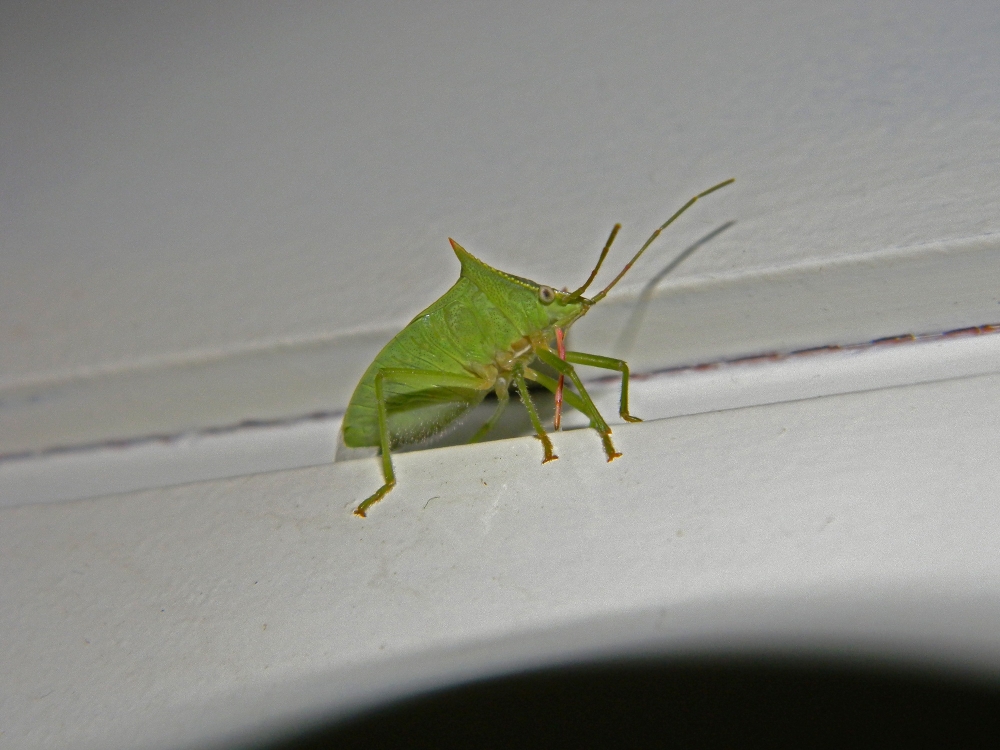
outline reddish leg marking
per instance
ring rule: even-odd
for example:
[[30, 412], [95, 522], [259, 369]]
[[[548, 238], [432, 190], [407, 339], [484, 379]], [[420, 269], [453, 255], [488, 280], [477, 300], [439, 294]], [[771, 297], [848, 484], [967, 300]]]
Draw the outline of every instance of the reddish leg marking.
[[[561, 430], [561, 415], [563, 400], [564, 375], [560, 374], [558, 378], [557, 386], [555, 394], [554, 430]], [[566, 351], [565, 348], [565, 336], [564, 331], [560, 328], [556, 328], [555, 332], [557, 345], [557, 351], [559, 358], [565, 360]]]

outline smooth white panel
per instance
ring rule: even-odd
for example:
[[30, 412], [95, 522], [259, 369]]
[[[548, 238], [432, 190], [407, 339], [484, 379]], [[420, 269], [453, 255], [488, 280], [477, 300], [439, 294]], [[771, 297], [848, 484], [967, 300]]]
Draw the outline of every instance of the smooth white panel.
[[[214, 700], [224, 707], [204, 718], [197, 732], [219, 733], [315, 705], [306, 693], [285, 694], [288, 684], [344, 670], [334, 707], [349, 705], [353, 675], [358, 689], [376, 690], [360, 676], [366, 665], [385, 665], [380, 691], [399, 690], [392, 667], [401, 658], [399, 680], [427, 683], [443, 676], [430, 660], [412, 672], [405, 661], [423, 653], [484, 644], [576, 623], [589, 648], [615, 648], [613, 632], [589, 641], [583, 624], [655, 609], [667, 624], [690, 609], [769, 597], [792, 597], [804, 620], [789, 619], [782, 607], [764, 608], [751, 627], [734, 616], [725, 621], [746, 637], [792, 626], [815, 643], [889, 645], [928, 657], [961, 652], [963, 664], [996, 665], [999, 600], [1000, 463], [991, 448], [1000, 418], [1000, 376], [993, 375], [654, 421], [615, 429], [622, 458], [608, 465], [591, 430], [557, 435], [559, 460], [542, 467], [538, 442], [530, 438], [404, 454], [396, 458], [400, 485], [362, 521], [350, 509], [379, 483], [376, 461], [358, 461], [57, 505], [38, 504], [0, 510], [0, 629], [7, 634], [0, 680], [6, 739], [63, 747], [157, 747], [195, 730], [182, 721], [168, 738], [147, 733], [170, 715], [186, 716]], [[946, 594], [966, 603], [946, 628], [925, 608], [894, 628], [885, 618], [856, 618], [854, 610], [888, 595], [916, 605]], [[518, 646], [464, 665], [464, 674], [532, 662]], [[273, 714], [246, 703], [261, 691], [275, 696]], [[972, 647], [966, 640], [972, 608], [980, 624]], [[926, 626], [934, 632], [930, 642], [905, 640]], [[831, 595], [843, 603], [828, 611]]]

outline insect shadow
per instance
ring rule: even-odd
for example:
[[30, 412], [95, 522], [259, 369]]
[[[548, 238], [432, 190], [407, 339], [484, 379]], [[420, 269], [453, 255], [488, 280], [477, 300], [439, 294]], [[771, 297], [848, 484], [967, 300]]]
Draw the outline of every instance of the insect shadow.
[[722, 224], [693, 243], [674, 258], [645, 284], [625, 325], [614, 346], [614, 352], [617, 357], [625, 358], [630, 354], [636, 342], [637, 337], [652, 297], [659, 283], [697, 250], [707, 243], [715, 239], [733, 226], [736, 222], [732, 220]]
[[[455, 445], [467, 444], [482, 424], [497, 408], [497, 397], [491, 392], [481, 404], [460, 419], [458, 424], [443, 435], [435, 436], [414, 445], [401, 447], [400, 452]], [[482, 442], [487, 442], [535, 434], [527, 411], [523, 409], [507, 409]], [[549, 392], [539, 387], [529, 389], [540, 418], [545, 422], [551, 422], [554, 414], [554, 396]]]
[[[426, 439], [394, 448], [393, 453], [403, 453], [443, 447], [467, 444], [482, 424], [495, 412], [497, 405], [497, 396], [491, 393], [477, 406], [458, 419], [445, 430]], [[535, 434], [527, 411], [520, 409], [506, 409], [483, 442], [489, 442]], [[554, 395], [543, 388], [529, 386], [539, 417], [546, 422], [551, 422], [555, 411]], [[349, 448], [339, 439], [335, 458], [336, 462], [366, 458], [377, 455], [378, 448]], [[553, 376], [549, 369], [542, 365], [535, 368]]]

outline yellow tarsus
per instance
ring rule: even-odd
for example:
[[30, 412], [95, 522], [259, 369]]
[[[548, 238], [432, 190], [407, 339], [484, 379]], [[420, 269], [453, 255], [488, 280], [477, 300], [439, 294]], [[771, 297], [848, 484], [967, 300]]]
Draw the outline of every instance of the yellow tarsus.
[[602, 433], [601, 437], [607, 457], [607, 461], [610, 462], [617, 458], [622, 456], [622, 453], [616, 451], [610, 439], [610, 431], [607, 433]]
[[377, 491], [363, 502], [353, 511], [354, 515], [365, 518], [368, 509], [373, 505], [381, 500], [395, 485], [395, 480], [385, 484]]

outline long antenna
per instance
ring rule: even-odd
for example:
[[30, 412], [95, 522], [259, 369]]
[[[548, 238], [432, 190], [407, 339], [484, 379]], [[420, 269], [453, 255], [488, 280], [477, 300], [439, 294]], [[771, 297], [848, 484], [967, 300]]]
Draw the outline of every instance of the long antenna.
[[[656, 230], [652, 234], [639, 250], [616, 277], [600, 292], [591, 299], [595, 304], [605, 297], [610, 290], [628, 271], [644, 252], [660, 234], [667, 227], [689, 208], [699, 199], [734, 182], [736, 178], [730, 178], [698, 194], [690, 199], [663, 224]], [[602, 261], [607, 252], [607, 246], [600, 259]], [[617, 226], [612, 235], [612, 239], [617, 231]], [[571, 297], [576, 295], [575, 291]], [[608, 244], [610, 247], [610, 238]]]
[[588, 278], [582, 286], [570, 294], [569, 298], [567, 298], [566, 303], [572, 302], [577, 300], [595, 279], [598, 272], [609, 251], [614, 240], [622, 225], [619, 223], [614, 226], [608, 239], [600, 255], [596, 265]]

